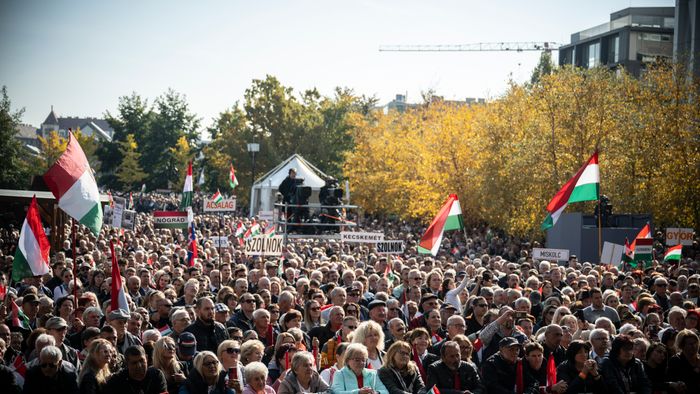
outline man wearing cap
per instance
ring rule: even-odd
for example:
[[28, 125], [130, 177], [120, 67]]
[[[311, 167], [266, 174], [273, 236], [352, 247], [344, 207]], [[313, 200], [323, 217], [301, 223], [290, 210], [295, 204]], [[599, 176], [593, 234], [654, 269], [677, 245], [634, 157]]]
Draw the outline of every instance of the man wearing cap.
[[521, 345], [515, 337], [504, 337], [498, 343], [498, 351], [481, 364], [482, 376], [484, 382], [488, 393], [505, 394], [513, 394], [516, 381], [516, 365], [521, 348]]
[[117, 334], [117, 350], [123, 354], [130, 346], [140, 346], [141, 342], [139, 338], [133, 335], [126, 330], [126, 324], [130, 317], [129, 313], [121, 309], [110, 311], [107, 323], [114, 328]]
[[197, 317], [194, 323], [184, 330], [193, 334], [197, 341], [197, 351], [211, 351], [216, 353], [218, 345], [223, 341], [229, 339], [228, 332], [224, 325], [214, 320], [214, 303], [209, 297], [202, 297], [197, 300], [195, 309]]
[[22, 324], [15, 326], [12, 322], [12, 317], [11, 315], [6, 319], [6, 323], [12, 332], [20, 332], [24, 339], [22, 343], [23, 349], [24, 350], [26, 345], [25, 341], [31, 333], [36, 327], [36, 319], [39, 307], [39, 299], [34, 293], [27, 293], [22, 299], [22, 306], [21, 304], [22, 311], [27, 317], [29, 321], [29, 327], [25, 328]]
[[429, 293], [424, 294], [420, 300], [419, 309], [421, 315], [414, 318], [409, 324], [409, 329], [414, 329], [420, 327], [426, 327], [426, 323], [424, 315], [433, 309], [437, 308], [439, 307], [438, 298], [435, 294]]
[[185, 369], [188, 371], [192, 368], [194, 359], [197, 353], [197, 342], [195, 337], [192, 333], [188, 332], [184, 332], [177, 338], [176, 342], [178, 346], [177, 353], [179, 361], [185, 362], [189, 368]]
[[51, 335], [55, 340], [55, 346], [61, 350], [63, 360], [72, 364], [75, 369], [79, 371], [80, 363], [78, 356], [78, 351], [65, 343], [66, 335], [68, 326], [65, 320], [60, 317], [52, 317], [46, 322], [45, 327], [49, 335]]
[[229, 317], [229, 309], [225, 304], [221, 303], [216, 303], [215, 306], [215, 320], [220, 323], [224, 325], [226, 325], [227, 322]]
[[387, 311], [386, 302], [381, 300], [376, 299], [369, 303], [368, 307], [369, 311], [369, 319], [377, 323], [386, 331], [386, 325]]
[[654, 293], [653, 297], [658, 305], [662, 308], [664, 312], [668, 311], [671, 305], [670, 304], [667, 289], [668, 291], [668, 282], [666, 278], [660, 276], [655, 279], [654, 284]]
[[453, 341], [446, 341], [441, 348], [440, 356], [440, 360], [427, 367], [427, 377], [426, 388], [436, 386], [440, 393], [447, 394], [454, 394], [473, 393], [477, 394], [484, 393], [484, 389], [478, 372], [473, 364], [461, 360], [461, 356], [459, 344]]
[[464, 318], [458, 315], [451, 315], [447, 320], [447, 337], [443, 339], [430, 348], [429, 347], [429, 352], [437, 355], [441, 355], [441, 350], [445, 343], [454, 339], [458, 335], [465, 335], [466, 326]]

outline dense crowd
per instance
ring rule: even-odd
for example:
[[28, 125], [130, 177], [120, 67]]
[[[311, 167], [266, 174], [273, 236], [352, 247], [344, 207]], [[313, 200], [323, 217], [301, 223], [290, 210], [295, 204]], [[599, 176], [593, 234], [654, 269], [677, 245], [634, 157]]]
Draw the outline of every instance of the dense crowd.
[[[280, 257], [247, 256], [234, 234], [239, 222], [250, 227], [251, 220], [241, 216], [196, 214], [198, 257], [190, 264], [186, 231], [154, 228], [149, 211], [177, 206], [177, 197], [151, 194], [137, 198], [138, 220], [134, 232], [105, 227], [97, 237], [82, 227], [73, 246], [68, 225], [63, 230], [67, 238], [60, 249], [51, 251], [50, 274], [13, 283], [10, 279], [19, 226], [0, 230], [0, 262], [3, 303], [0, 309], [0, 385], [2, 392], [51, 393], [324, 393], [352, 394], [485, 393], [691, 393], [700, 389], [699, 323], [700, 277], [697, 244], [676, 264], [655, 263], [650, 268], [633, 270], [581, 262], [574, 256], [567, 262], [532, 261], [529, 250], [538, 243], [505, 236], [484, 226], [448, 235], [437, 258], [417, 254], [416, 247], [424, 226], [388, 219], [361, 222], [362, 231], [382, 231], [388, 239], [404, 239], [407, 244], [405, 255], [378, 255], [371, 244], [348, 244], [333, 240], [291, 239]], [[112, 257], [110, 242], [115, 242], [115, 255], [129, 303], [129, 311], [111, 308]], [[209, 237], [222, 234], [230, 236], [229, 247], [215, 247]]]

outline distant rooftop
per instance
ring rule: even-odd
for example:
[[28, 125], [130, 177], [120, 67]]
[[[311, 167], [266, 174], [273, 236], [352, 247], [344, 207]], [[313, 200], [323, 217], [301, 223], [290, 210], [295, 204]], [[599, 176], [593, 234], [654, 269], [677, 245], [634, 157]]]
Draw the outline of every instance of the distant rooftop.
[[571, 35], [571, 44], [618, 29], [625, 27], [656, 28], [674, 29], [675, 21], [675, 7], [630, 7], [610, 14], [610, 21], [578, 32]]

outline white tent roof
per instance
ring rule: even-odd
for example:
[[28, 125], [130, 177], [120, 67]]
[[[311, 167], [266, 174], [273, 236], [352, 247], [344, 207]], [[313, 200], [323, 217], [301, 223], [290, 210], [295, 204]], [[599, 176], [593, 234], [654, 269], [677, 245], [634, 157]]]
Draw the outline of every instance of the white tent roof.
[[294, 154], [264, 175], [256, 180], [253, 188], [264, 187], [270, 185], [276, 189], [288, 175], [289, 168], [295, 168], [297, 173], [297, 178], [304, 178], [304, 186], [309, 186], [315, 189], [318, 189], [325, 185], [324, 178], [328, 176], [298, 154]]

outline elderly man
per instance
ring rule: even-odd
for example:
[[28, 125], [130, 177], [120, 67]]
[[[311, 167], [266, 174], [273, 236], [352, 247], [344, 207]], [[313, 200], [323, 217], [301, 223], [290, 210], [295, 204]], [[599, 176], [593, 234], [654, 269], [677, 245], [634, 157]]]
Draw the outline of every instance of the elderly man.
[[384, 348], [387, 349], [396, 341], [402, 341], [406, 332], [406, 326], [402, 319], [396, 317], [388, 321], [388, 324], [387, 324], [389, 335], [386, 336]]
[[451, 315], [447, 320], [447, 337], [443, 339], [437, 343], [429, 349], [430, 353], [437, 355], [441, 355], [441, 350], [445, 343], [453, 340], [458, 335], [465, 335], [466, 325], [464, 318], [458, 315]]
[[8, 317], [5, 322], [10, 328], [12, 332], [20, 332], [24, 339], [23, 344], [31, 333], [32, 330], [36, 328], [36, 320], [39, 308], [39, 299], [34, 293], [24, 294], [21, 307], [22, 311], [28, 319], [30, 324], [30, 328], [26, 329], [20, 325], [17, 326], [12, 323], [12, 316]]
[[58, 347], [49, 345], [43, 348], [39, 355], [39, 364], [29, 369], [26, 374], [23, 393], [30, 394], [36, 393], [41, 394], [48, 392], [59, 394], [65, 393], [68, 394], [78, 393], [77, 376], [75, 371], [62, 364], [62, 355], [61, 351]]
[[116, 346], [118, 351], [123, 354], [124, 351], [128, 348], [135, 345], [141, 345], [141, 342], [139, 338], [133, 335], [126, 330], [126, 324], [130, 317], [129, 313], [121, 309], [116, 309], [118, 310], [111, 311], [108, 316], [107, 323], [116, 330], [117, 338]]
[[152, 367], [148, 368], [148, 362], [145, 351], [142, 346], [133, 346], [125, 350], [125, 368], [111, 376], [105, 387], [105, 394], [112, 394], [136, 393], [149, 394], [160, 394], [168, 391], [166, 378], [162, 371]]
[[308, 332], [310, 339], [318, 338], [321, 349], [325, 343], [334, 336], [341, 327], [345, 316], [344, 310], [339, 306], [334, 306], [330, 308], [329, 319], [328, 323], [326, 325], [313, 328]]
[[[347, 299], [347, 293], [345, 289], [341, 287], [335, 287], [330, 293], [330, 300], [333, 305], [337, 306], [342, 308], [345, 304]], [[327, 321], [329, 320], [330, 308], [322, 311], [322, 318]]]
[[256, 308], [255, 299], [253, 295], [249, 293], [243, 293], [239, 299], [239, 304], [240, 308], [235, 312], [227, 322], [226, 326], [240, 328], [244, 332], [253, 329], [253, 313]]
[[100, 328], [100, 322], [103, 316], [102, 310], [98, 307], [87, 307], [83, 313], [82, 318], [84, 328], [77, 333], [73, 334], [68, 337], [70, 345], [74, 348], [80, 351], [83, 350], [82, 340], [81, 335], [86, 328], [93, 327]]
[[599, 366], [602, 362], [604, 358], [608, 356], [610, 341], [610, 336], [609, 332], [605, 329], [601, 328], [597, 328], [592, 330], [589, 336], [589, 342], [591, 343], [592, 347], [589, 358], [595, 360]]
[[485, 392], [478, 372], [473, 364], [465, 361], [462, 361], [459, 344], [453, 341], [446, 341], [441, 349], [441, 359], [431, 365], [427, 368], [427, 380], [426, 387], [431, 387], [436, 386], [440, 393], [449, 394], [475, 393], [476, 394]]
[[482, 377], [488, 393], [505, 394], [513, 394], [516, 382], [516, 364], [518, 360], [518, 356], [522, 346], [515, 337], [505, 337], [500, 340], [498, 344], [499, 350], [482, 363]]
[[197, 341], [197, 351], [209, 351], [216, 352], [219, 344], [224, 340], [229, 339], [228, 333], [224, 325], [214, 320], [214, 303], [210, 298], [202, 297], [197, 300], [196, 305], [196, 313], [197, 317], [195, 322], [184, 330], [193, 334]]
[[253, 320], [254, 330], [256, 331], [259, 341], [263, 343], [266, 347], [270, 347], [275, 345], [275, 340], [278, 333], [271, 324], [271, 317], [270, 312], [264, 309], [258, 309], [253, 312]]
[[51, 335], [55, 340], [55, 346], [61, 350], [62, 355], [62, 359], [72, 364], [75, 369], [78, 370], [80, 366], [80, 362], [78, 356], [78, 351], [65, 343], [67, 328], [67, 323], [62, 317], [52, 317], [46, 322], [45, 327], [49, 335]]
[[482, 329], [478, 336], [482, 342], [484, 347], [482, 351], [482, 361], [487, 359], [499, 350], [499, 343], [503, 338], [512, 337], [516, 339], [521, 345], [527, 340], [526, 336], [515, 328], [514, 319], [514, 311], [509, 307], [505, 306], [500, 309], [498, 318]]
[[555, 365], [561, 364], [565, 359], [565, 350], [561, 345], [563, 334], [562, 327], [556, 324], [550, 324], [545, 330], [544, 340], [540, 343], [543, 348], [543, 352], [544, 362], [542, 366], [542, 371], [546, 370], [546, 364], [550, 356], [553, 356], [555, 361]]
[[172, 313], [171, 318], [173, 324], [171, 328], [172, 332], [168, 335], [174, 340], [177, 341], [179, 337], [191, 323], [191, 319], [189, 313], [184, 309], [177, 309]]

